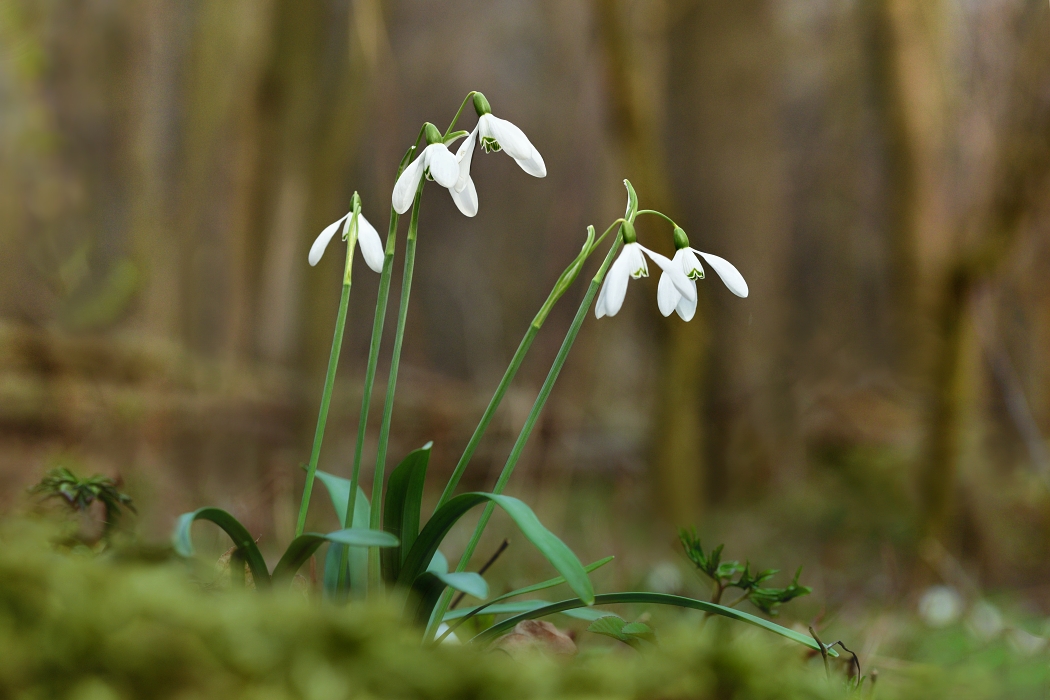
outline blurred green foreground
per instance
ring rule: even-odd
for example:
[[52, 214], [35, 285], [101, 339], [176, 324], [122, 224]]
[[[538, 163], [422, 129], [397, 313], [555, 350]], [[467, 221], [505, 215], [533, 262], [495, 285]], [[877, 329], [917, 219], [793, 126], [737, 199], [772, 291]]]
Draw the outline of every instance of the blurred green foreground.
[[[510, 658], [506, 653], [456, 645], [424, 650], [390, 612], [382, 608], [329, 607], [306, 601], [301, 594], [274, 595], [224, 590], [195, 580], [195, 573], [169, 559], [164, 551], [120, 546], [99, 557], [86, 550], [61, 551], [47, 541], [56, 532], [32, 522], [14, 521], [0, 525], [0, 697], [23, 698], [352, 698], [820, 698], [847, 697], [845, 669], [833, 665], [828, 681], [819, 658], [806, 660], [801, 651], [755, 631], [683, 618], [660, 629], [659, 644], [643, 653], [592, 635], [575, 638], [580, 650], [574, 659], [556, 662], [544, 656]], [[1010, 698], [1045, 697], [1048, 675], [1044, 659], [1029, 659], [1010, 645], [993, 643], [978, 650], [964, 633], [947, 631], [911, 649], [920, 658], [880, 674], [873, 695], [883, 698], [937, 697]], [[871, 697], [868, 683], [857, 697]]]

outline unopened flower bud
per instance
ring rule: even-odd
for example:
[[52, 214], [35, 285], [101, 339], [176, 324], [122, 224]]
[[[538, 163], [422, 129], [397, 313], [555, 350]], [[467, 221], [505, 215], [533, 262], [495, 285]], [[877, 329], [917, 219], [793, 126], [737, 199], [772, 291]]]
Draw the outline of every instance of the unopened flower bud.
[[674, 229], [673, 235], [675, 248], [677, 250], [685, 249], [690, 247], [690, 242], [684, 230], [677, 226]]
[[441, 134], [437, 127], [429, 122], [425, 124], [424, 131], [426, 140], [428, 144], [435, 144], [442, 143], [443, 139]]
[[489, 103], [485, 96], [480, 92], [475, 92], [473, 99], [473, 104], [477, 114], [479, 117], [485, 114], [491, 113], [491, 108]]
[[633, 225], [630, 221], [623, 221], [621, 225], [621, 234], [625, 244], [637, 243], [637, 239], [635, 229]]

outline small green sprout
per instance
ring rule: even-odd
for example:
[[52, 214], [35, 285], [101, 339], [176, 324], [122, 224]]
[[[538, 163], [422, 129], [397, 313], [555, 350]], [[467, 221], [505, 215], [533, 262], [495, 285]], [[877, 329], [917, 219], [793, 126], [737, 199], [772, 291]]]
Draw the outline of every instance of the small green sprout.
[[711, 579], [713, 586], [712, 602], [720, 603], [725, 590], [736, 587], [744, 592], [728, 606], [734, 607], [746, 599], [767, 615], [777, 616], [780, 605], [812, 592], [811, 588], [798, 583], [801, 567], [797, 571], [791, 583], [783, 588], [762, 587], [763, 583], [780, 572], [776, 569], [768, 569], [755, 574], [751, 574], [749, 561], [742, 565], [737, 561], [721, 561], [724, 545], [719, 545], [706, 554], [694, 527], [692, 530], [680, 529], [679, 537], [686, 555], [698, 570]]
[[99, 475], [84, 479], [78, 477], [66, 467], [58, 467], [48, 471], [39, 483], [29, 489], [30, 493], [40, 495], [42, 500], [57, 498], [61, 499], [74, 511], [80, 513], [86, 512], [95, 501], [101, 502], [105, 511], [105, 520], [103, 526], [103, 539], [108, 536], [119, 520], [123, 509], [136, 513], [131, 497], [119, 490], [119, 484], [112, 478]]

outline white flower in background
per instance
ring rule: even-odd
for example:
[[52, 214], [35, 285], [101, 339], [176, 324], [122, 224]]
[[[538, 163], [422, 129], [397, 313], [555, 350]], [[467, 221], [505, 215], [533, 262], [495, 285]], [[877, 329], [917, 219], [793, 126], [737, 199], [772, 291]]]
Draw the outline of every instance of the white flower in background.
[[[720, 257], [691, 248], [683, 230], [677, 227], [674, 232], [675, 244], [678, 249], [672, 261], [688, 278], [695, 292], [695, 280], [705, 278], [704, 270], [696, 255], [700, 255], [715, 271], [727, 287], [734, 295], [744, 298], [748, 297], [748, 286], [740, 273], [731, 263]], [[680, 293], [673, 279], [666, 275], [662, 275], [658, 284], [658, 305], [661, 312], [666, 318], [674, 311], [685, 321], [691, 320], [695, 314], [696, 306], [696, 295], [690, 298]]]
[[[358, 224], [358, 245], [362, 256], [369, 268], [378, 273], [382, 271], [385, 256], [378, 232], [359, 211], [357, 220]], [[327, 246], [341, 226], [344, 239], [348, 235], [352, 212], [348, 213], [328, 226], [318, 235], [310, 249], [308, 258], [310, 266], [315, 266], [320, 260]]]
[[469, 218], [477, 214], [478, 204], [476, 190], [468, 175], [462, 188], [457, 189], [457, 184], [460, 180], [460, 166], [456, 156], [452, 154], [442, 140], [441, 135], [433, 125], [428, 123], [425, 128], [428, 144], [421, 153], [402, 173], [395, 184], [392, 196], [392, 205], [397, 214], [403, 214], [411, 208], [419, 184], [423, 177], [428, 176], [440, 185], [448, 189], [459, 210]]
[[546, 169], [542, 157], [519, 127], [508, 121], [494, 116], [487, 100], [481, 93], [475, 93], [473, 100], [479, 119], [475, 128], [460, 146], [456, 155], [460, 165], [460, 172], [456, 187], [457, 193], [470, 186], [470, 170], [473, 153], [478, 141], [486, 152], [497, 152], [502, 150], [512, 157], [525, 172], [536, 177], [545, 177]]
[[691, 282], [679, 265], [675, 265], [673, 261], [644, 247], [636, 241], [633, 225], [625, 220], [622, 232], [626, 243], [622, 251], [610, 268], [606, 276], [595, 307], [596, 318], [616, 315], [622, 306], [629, 280], [648, 276], [646, 255], [659, 266], [681, 296], [688, 298], [695, 304], [696, 296], [695, 283]]

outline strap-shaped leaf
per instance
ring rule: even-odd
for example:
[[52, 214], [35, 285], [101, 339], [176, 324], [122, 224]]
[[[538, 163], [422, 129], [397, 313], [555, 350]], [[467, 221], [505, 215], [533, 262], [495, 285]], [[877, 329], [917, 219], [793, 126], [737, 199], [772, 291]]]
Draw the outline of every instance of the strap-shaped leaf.
[[270, 576], [265, 562], [254, 540], [248, 531], [234, 516], [219, 508], [206, 507], [179, 516], [172, 537], [173, 548], [180, 556], [189, 557], [194, 553], [191, 536], [191, 527], [196, 520], [206, 520], [219, 526], [231, 539], [250, 568], [256, 587], [265, 587], [270, 585]]
[[[560, 576], [502, 594], [480, 606], [470, 609], [453, 610], [446, 612], [442, 622], [460, 621], [451, 625], [434, 643], [439, 643], [461, 624], [478, 614], [517, 614], [549, 605], [549, 601], [531, 600], [501, 605], [502, 601], [515, 597], [541, 591], [565, 583], [565, 579]], [[580, 608], [562, 612], [569, 616], [582, 617], [581, 613], [599, 613], [599, 618], [612, 613], [608, 613], [590, 608]], [[585, 572], [590, 573], [613, 560], [614, 556], [609, 556], [585, 566]]]
[[[342, 581], [344, 587], [349, 579], [350, 594], [356, 599], [363, 599], [366, 594], [368, 551], [357, 547], [348, 548], [344, 558], [343, 550], [344, 546], [331, 543], [325, 561], [325, 595], [334, 600], [345, 600], [347, 590], [336, 590], [340, 587], [339, 562], [345, 562], [349, 569], [348, 576], [344, 575]], [[316, 476], [326, 488], [340, 523], [344, 523], [350, 488], [350, 480], [318, 470]], [[370, 501], [359, 486], [352, 525], [354, 529], [370, 527]]]
[[[666, 605], [700, 610], [757, 626], [794, 641], [815, 650], [820, 651], [818, 644], [813, 638], [763, 619], [735, 609], [705, 601], [667, 594], [647, 592], [622, 592], [595, 596], [593, 605], [601, 605], [631, 603], [644, 603]], [[520, 622], [545, 616], [551, 614], [585, 606], [582, 600], [572, 599], [563, 601], [522, 613], [493, 625], [475, 637], [470, 641], [480, 643], [487, 643], [515, 626]], [[829, 655], [839, 656], [834, 650], [825, 648]]]
[[397, 538], [386, 532], [364, 528], [349, 528], [326, 534], [314, 533], [306, 533], [294, 539], [274, 569], [273, 576], [274, 582], [289, 583], [298, 570], [320, 546], [326, 542], [330, 542], [351, 547], [395, 547], [399, 544]]
[[587, 605], [594, 600], [593, 588], [586, 571], [572, 550], [557, 537], [543, 526], [530, 508], [520, 500], [509, 496], [476, 492], [462, 494], [453, 498], [435, 512], [421, 532], [404, 560], [398, 580], [400, 587], [409, 588], [428, 567], [441, 542], [456, 522], [470, 509], [487, 501], [492, 502], [501, 507], [512, 519], [524, 535], [547, 559], [563, 577], [575, 594]]
[[381, 567], [384, 580], [391, 584], [397, 581], [402, 562], [414, 543], [419, 531], [421, 506], [427, 467], [432, 445], [430, 441], [420, 449], [414, 450], [405, 457], [390, 475], [384, 500], [383, 519], [383, 529], [399, 538], [401, 542], [400, 547], [387, 549], [381, 553]]
[[488, 584], [480, 574], [472, 572], [463, 572], [449, 573], [447, 558], [438, 550], [434, 555], [426, 572], [414, 581], [405, 612], [411, 619], [422, 618], [418, 620], [420, 624], [426, 624], [429, 620], [433, 607], [437, 600], [434, 596], [435, 592], [439, 595], [446, 586], [480, 599], [488, 598]]

